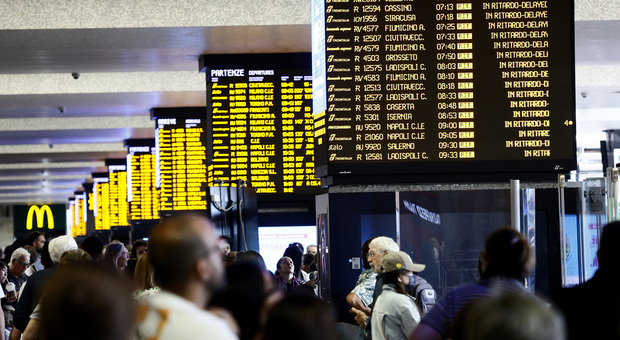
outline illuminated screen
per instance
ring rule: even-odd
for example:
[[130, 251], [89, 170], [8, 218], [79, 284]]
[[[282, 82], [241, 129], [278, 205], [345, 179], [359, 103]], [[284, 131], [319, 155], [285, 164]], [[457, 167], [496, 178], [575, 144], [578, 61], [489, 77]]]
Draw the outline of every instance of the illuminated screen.
[[208, 206], [207, 191], [207, 175], [205, 131], [206, 131], [205, 108], [172, 108], [170, 109], [153, 109], [152, 114], [157, 123], [156, 135], [157, 161], [157, 179], [159, 191], [160, 211], [169, 211], [207, 210]]
[[108, 173], [92, 173], [93, 181], [93, 196], [94, 200], [93, 204], [94, 208], [95, 226], [95, 230], [110, 230], [110, 204], [109, 181]]
[[317, 176], [331, 175], [487, 172], [539, 172], [570, 171], [576, 167], [575, 136], [573, 10], [572, 2], [544, 1], [334, 1], [312, 0], [314, 100]]
[[211, 55], [205, 56], [207, 78], [208, 118], [212, 135], [210, 147], [209, 185], [213, 186], [216, 181], [246, 181], [258, 194], [313, 193], [318, 192], [320, 183], [315, 177], [312, 101], [312, 79], [310, 66], [310, 54], [306, 53], [287, 55]]
[[70, 199], [69, 202], [69, 209], [68, 209], [70, 220], [67, 224], [70, 228], [71, 229], [72, 237], [76, 237], [77, 235], [76, 218], [76, 208], [75, 199]]
[[73, 237], [82, 236], [86, 236], [86, 213], [85, 194], [75, 195], [75, 200], [71, 204], [71, 209], [73, 216], [72, 235]]
[[126, 143], [128, 147], [127, 164], [128, 169], [127, 182], [127, 199], [129, 203], [130, 214], [129, 218], [133, 221], [148, 220], [154, 220], [159, 219], [159, 197], [156, 185], [156, 155], [155, 140], [149, 140], [145, 141], [139, 140], [127, 140]]
[[282, 257], [284, 252], [290, 243], [297, 242], [301, 243], [304, 247], [304, 254], [307, 245], [317, 245], [317, 231], [316, 226], [296, 226], [270, 227], [258, 227], [259, 239], [259, 252], [265, 261], [267, 267], [270, 271], [275, 272], [278, 260]]
[[122, 226], [129, 226], [128, 214], [129, 212], [127, 198], [127, 166], [124, 159], [122, 164], [108, 165], [109, 181], [109, 203], [110, 225], [111, 227]]

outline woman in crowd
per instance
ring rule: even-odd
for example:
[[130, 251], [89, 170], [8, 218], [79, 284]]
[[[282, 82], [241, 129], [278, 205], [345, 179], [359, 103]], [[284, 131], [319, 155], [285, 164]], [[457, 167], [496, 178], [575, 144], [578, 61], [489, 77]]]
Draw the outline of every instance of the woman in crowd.
[[139, 257], [136, 264], [134, 277], [136, 282], [137, 288], [133, 296], [137, 301], [143, 297], [158, 293], [160, 290], [159, 286], [159, 282], [155, 273], [152, 266], [149, 261], [149, 257], [148, 253]]
[[407, 337], [420, 321], [421, 315], [412, 297], [407, 294], [407, 288], [413, 279], [413, 272], [419, 272], [424, 269], [424, 265], [414, 264], [409, 255], [401, 251], [386, 254], [382, 261], [383, 290], [375, 303], [371, 318], [372, 326], [372, 338], [379, 340], [406, 340]]
[[284, 294], [292, 292], [295, 289], [301, 284], [294, 274], [294, 269], [295, 267], [291, 258], [285, 256], [280, 259], [277, 264], [277, 273], [275, 281], [277, 289], [278, 289]]
[[115, 240], [108, 244], [104, 250], [103, 263], [119, 270], [123, 270], [126, 268], [129, 257], [129, 251], [125, 247], [120, 241]]

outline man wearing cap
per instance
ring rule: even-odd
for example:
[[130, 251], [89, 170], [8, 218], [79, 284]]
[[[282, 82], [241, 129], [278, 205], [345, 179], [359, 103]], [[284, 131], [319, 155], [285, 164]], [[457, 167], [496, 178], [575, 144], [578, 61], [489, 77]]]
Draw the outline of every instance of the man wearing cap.
[[401, 251], [387, 253], [383, 258], [382, 263], [382, 276], [384, 284], [382, 293], [377, 299], [373, 308], [371, 321], [372, 339], [377, 340], [405, 340], [417, 325], [420, 321], [421, 317], [419, 310], [412, 297], [407, 294], [407, 288], [413, 279], [412, 274], [424, 270], [425, 266], [420, 264], [414, 264], [409, 255]]

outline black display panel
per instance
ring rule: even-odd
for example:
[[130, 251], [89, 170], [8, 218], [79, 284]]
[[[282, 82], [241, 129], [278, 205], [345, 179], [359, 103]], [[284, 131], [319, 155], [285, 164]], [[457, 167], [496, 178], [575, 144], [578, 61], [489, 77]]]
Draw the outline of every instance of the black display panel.
[[208, 206], [207, 186], [206, 133], [205, 107], [188, 107], [186, 108], [159, 108], [151, 110], [152, 118], [156, 120], [156, 147], [157, 165], [156, 178], [160, 201], [160, 213], [166, 215], [178, 211], [207, 210]]
[[576, 168], [575, 135], [573, 19], [573, 3], [553, 1], [462, 1], [312, 0], [314, 101], [317, 175], [322, 177], [379, 174], [418, 174], [475, 172], [548, 173], [569, 171]]
[[209, 145], [209, 183], [212, 187], [223, 181], [224, 185], [242, 180], [255, 189], [257, 194], [299, 194], [320, 192], [320, 181], [315, 178], [313, 118], [312, 109], [312, 72], [310, 66], [311, 56], [308, 52], [287, 54], [229, 55], [204, 55], [203, 62], [207, 78], [207, 100], [209, 129], [212, 133]]
[[129, 203], [129, 219], [133, 222], [138, 223], [144, 220], [159, 220], [159, 195], [156, 186], [156, 170], [157, 166], [156, 157], [155, 139], [130, 139], [125, 141], [125, 145], [128, 149], [127, 162], [128, 175], [127, 176], [127, 200]]

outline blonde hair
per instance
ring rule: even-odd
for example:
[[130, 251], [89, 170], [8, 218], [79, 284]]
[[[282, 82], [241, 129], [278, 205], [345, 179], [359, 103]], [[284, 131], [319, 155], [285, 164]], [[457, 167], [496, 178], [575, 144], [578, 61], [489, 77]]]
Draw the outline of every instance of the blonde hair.
[[137, 286], [138, 290], [143, 290], [153, 288], [159, 286], [153, 267], [148, 258], [149, 258], [148, 253], [147, 253], [137, 259], [134, 276]]

